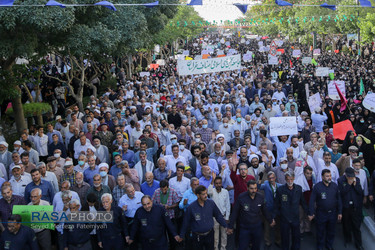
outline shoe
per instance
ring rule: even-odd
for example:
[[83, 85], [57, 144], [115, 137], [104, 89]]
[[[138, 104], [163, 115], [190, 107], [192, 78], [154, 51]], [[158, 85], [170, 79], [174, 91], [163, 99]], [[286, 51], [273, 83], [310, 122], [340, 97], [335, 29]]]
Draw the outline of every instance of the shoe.
[[359, 246], [355, 249], [360, 250], [364, 250], [363, 246]]
[[277, 243], [275, 243], [275, 247], [276, 246], [279, 248], [281, 248], [281, 244]]
[[327, 250], [334, 250], [334, 248], [332, 247], [326, 247]]

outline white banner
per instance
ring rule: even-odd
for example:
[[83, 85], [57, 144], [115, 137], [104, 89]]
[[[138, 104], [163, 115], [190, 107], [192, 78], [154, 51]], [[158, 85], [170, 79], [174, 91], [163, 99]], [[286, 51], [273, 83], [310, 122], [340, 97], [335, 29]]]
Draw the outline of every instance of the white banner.
[[321, 54], [321, 50], [319, 49], [314, 49], [313, 51], [313, 55], [320, 55]]
[[274, 56], [270, 56], [269, 54], [268, 60], [268, 64], [271, 65], [276, 65], [280, 62], [278, 62], [278, 57]]
[[321, 107], [322, 99], [321, 101], [320, 93], [317, 93], [309, 97], [308, 102], [308, 104], [311, 112], [312, 114], [317, 107]]
[[293, 50], [292, 55], [294, 57], [300, 57], [301, 53], [301, 50], [297, 49], [299, 50]]
[[189, 56], [189, 50], [184, 50], [182, 54], [185, 56]]
[[316, 69], [316, 76], [328, 76], [329, 72], [330, 69], [327, 67], [319, 67], [317, 68]]
[[158, 65], [163, 66], [165, 65], [165, 60], [163, 59], [158, 59], [157, 61], [156, 59], [156, 64], [160, 64]]
[[328, 93], [329, 97], [333, 100], [340, 100], [340, 98], [335, 86], [335, 82], [336, 83], [339, 89], [345, 97], [346, 93], [345, 86], [345, 82], [343, 81], [330, 81], [328, 85]]
[[269, 124], [270, 130], [270, 136], [290, 135], [294, 135], [298, 134], [296, 117], [294, 116], [290, 116], [292, 117], [271, 117], [270, 120], [270, 126]]
[[373, 112], [375, 112], [375, 93], [370, 93], [372, 94], [367, 94], [363, 101], [363, 106], [369, 110]]
[[209, 51], [206, 49], [205, 49], [201, 51], [201, 55], [208, 54], [209, 54]]
[[302, 64], [311, 64], [311, 62], [312, 58], [310, 57], [303, 57], [302, 60]]
[[247, 52], [247, 53], [243, 55], [243, 61], [246, 62], [252, 61], [252, 54], [254, 53], [250, 52]]
[[210, 59], [197, 60], [181, 61], [177, 61], [177, 67], [179, 75], [188, 75], [208, 73], [218, 72], [225, 71], [236, 70], [241, 68], [241, 55], [230, 56]]
[[150, 76], [150, 72], [140, 72], [140, 77], [149, 76]]

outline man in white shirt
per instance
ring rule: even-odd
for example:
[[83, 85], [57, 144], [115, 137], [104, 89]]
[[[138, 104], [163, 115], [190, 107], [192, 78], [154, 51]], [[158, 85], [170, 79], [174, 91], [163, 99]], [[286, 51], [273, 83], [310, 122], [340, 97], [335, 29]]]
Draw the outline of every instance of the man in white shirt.
[[83, 133], [80, 136], [79, 142], [78, 139], [74, 144], [74, 158], [77, 160], [80, 154], [84, 154], [85, 155], [88, 148], [92, 146], [90, 142]]
[[146, 151], [140, 151], [139, 155], [140, 159], [140, 160], [134, 167], [134, 168], [137, 172], [139, 177], [139, 183], [142, 184], [145, 180], [146, 171], [147, 172], [153, 172], [154, 168], [154, 163], [148, 160], [147, 159], [147, 155]]
[[326, 151], [328, 152], [324, 152], [323, 156], [323, 160], [319, 158], [316, 157], [314, 153], [314, 160], [316, 167], [317, 174], [316, 172], [317, 183], [321, 181], [322, 181], [321, 176], [322, 171], [325, 169], [329, 169], [331, 172], [332, 177], [332, 181], [336, 183], [337, 185], [337, 181], [340, 176], [339, 177], [339, 172], [337, 166], [331, 162], [332, 157], [331, 156], [330, 152]]
[[[226, 189], [222, 188], [222, 177], [218, 176], [214, 179], [213, 177], [213, 180], [215, 188], [214, 189], [212, 183], [209, 185], [208, 190], [208, 194], [215, 203], [219, 209], [226, 221], [229, 221], [230, 211], [231, 206], [230, 202], [229, 193]], [[227, 238], [226, 229], [223, 227], [215, 220], [214, 223], [214, 235], [215, 249], [219, 249], [224, 250], [226, 249], [227, 242]], [[222, 246], [218, 246], [220, 233], [221, 235], [220, 241], [221, 245]]]
[[[75, 199], [80, 200], [79, 196], [75, 191], [71, 191], [70, 188], [70, 182], [67, 180], [66, 180], [62, 182], [61, 187], [61, 191], [56, 193], [53, 199], [54, 212], [55, 211], [62, 211], [63, 208], [65, 203], [64, 202], [62, 198], [62, 193], [65, 191], [70, 191], [70, 195], [71, 199]], [[54, 210], [56, 209], [61, 209], [59, 210]]]
[[179, 155], [182, 156], [188, 161], [192, 158], [192, 154], [191, 153], [186, 147], [186, 140], [184, 139], [180, 139], [179, 142]]
[[[52, 249], [51, 238], [51, 234], [50, 230], [46, 230], [42, 228], [36, 228], [38, 227], [34, 228], [33, 229], [38, 242], [39, 247], [42, 249]], [[31, 202], [27, 205], [43, 206], [47, 206], [51, 204], [47, 201], [41, 199], [42, 197], [42, 190], [38, 188], [34, 188], [31, 192], [30, 194]]]
[[130, 147], [133, 148], [134, 146], [135, 141], [139, 139], [139, 138], [142, 134], [142, 132], [141, 127], [139, 122], [136, 122], [135, 127], [135, 129], [132, 129], [131, 134], [130, 132], [129, 139]]
[[273, 93], [272, 99], [276, 99], [276, 100], [280, 102], [278, 103], [282, 103], [282, 101], [286, 100], [286, 98], [285, 94], [282, 90], [282, 85], [280, 84], [279, 86], [278, 84], [277, 91]]
[[176, 176], [170, 179], [169, 182], [170, 187], [172, 188], [176, 191], [179, 198], [182, 198], [185, 191], [187, 191], [190, 187], [190, 180], [186, 177], [184, 175], [185, 167], [182, 163], [178, 163], [176, 174]]
[[34, 141], [36, 148], [39, 153], [39, 160], [41, 160], [46, 161], [46, 160], [48, 156], [48, 136], [44, 134], [44, 128], [41, 126], [39, 126], [37, 135], [34, 137]]
[[163, 157], [165, 158], [167, 165], [167, 170], [171, 170], [174, 174], [176, 171], [176, 163], [179, 162], [181, 162], [185, 165], [183, 166], [187, 165], [187, 161], [186, 161], [185, 157], [179, 155], [180, 150], [179, 149], [179, 145], [175, 144], [176, 145], [172, 145], [172, 155], [167, 155]]
[[219, 125], [219, 129], [220, 133], [224, 135], [225, 139], [225, 141], [229, 141], [228, 142], [233, 138], [232, 133], [233, 129], [232, 126], [234, 125], [229, 124], [229, 121], [227, 117], [224, 117], [223, 120], [223, 124]]
[[46, 164], [43, 162], [39, 162], [37, 166], [35, 167], [40, 170], [39, 171], [41, 175], [41, 179], [44, 180], [49, 181], [51, 184], [53, 188], [54, 192], [55, 193], [59, 192], [59, 188], [57, 178], [55, 174], [49, 171], [47, 171]]
[[21, 165], [14, 165], [12, 168], [12, 176], [9, 182], [10, 182], [12, 187], [13, 193], [14, 195], [18, 195], [24, 197], [25, 187], [33, 180], [28, 176], [22, 175]]
[[356, 177], [360, 179], [360, 183], [362, 188], [364, 192], [364, 204], [366, 203], [367, 197], [369, 194], [368, 190], [368, 186], [366, 172], [362, 169], [361, 168], [361, 163], [359, 159], [354, 159], [352, 163], [353, 169], [354, 167], [355, 177]]

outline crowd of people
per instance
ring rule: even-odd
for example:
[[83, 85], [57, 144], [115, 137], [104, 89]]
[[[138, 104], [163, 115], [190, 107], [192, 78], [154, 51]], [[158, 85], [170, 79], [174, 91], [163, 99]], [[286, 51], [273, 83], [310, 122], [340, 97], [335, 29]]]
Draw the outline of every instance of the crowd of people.
[[[0, 249], [79, 249], [160, 249], [227, 249], [227, 235], [234, 234], [237, 249], [260, 249], [263, 241], [266, 248], [274, 244], [283, 249], [301, 249], [301, 237], [312, 235], [312, 221], [316, 229], [316, 249], [333, 249], [337, 221], [341, 221], [346, 245], [352, 244], [358, 249], [363, 249], [361, 231], [363, 206], [371, 206], [374, 199], [375, 121], [373, 113], [361, 104], [365, 95], [375, 90], [373, 43], [365, 46], [363, 56], [356, 56], [324, 51], [314, 58], [319, 66], [334, 69], [334, 79], [345, 81], [348, 104], [342, 112], [340, 101], [330, 99], [327, 93], [328, 77], [316, 77], [314, 64], [302, 64], [301, 58], [292, 57], [292, 48], [299, 48], [306, 57], [313, 53], [308, 46], [284, 40], [279, 65], [268, 65], [268, 52], [259, 52], [259, 40], [268, 46], [272, 40], [248, 39], [234, 35], [228, 36], [218, 33], [206, 33], [184, 45], [191, 56], [198, 55], [209, 45], [214, 47], [210, 56], [215, 57], [219, 50], [243, 54], [251, 50], [254, 56], [238, 70], [186, 76], [178, 76], [176, 59], [167, 59], [165, 65], [149, 71], [151, 76], [140, 77], [136, 74], [126, 81], [123, 69], [117, 69], [118, 87], [92, 97], [83, 111], [76, 104], [66, 108], [64, 85], [49, 86], [60, 108], [55, 109], [55, 121], [44, 126], [34, 126], [23, 131], [18, 141], [0, 141], [0, 182], [1, 186], [0, 213], [3, 226], [0, 243]], [[14, 205], [52, 206], [55, 212], [100, 211], [113, 211], [113, 223], [98, 223], [91, 227], [81, 227], [77, 224], [57, 223], [55, 230], [23, 226], [21, 216], [11, 212]], [[295, 117], [299, 134], [270, 136], [270, 117]], [[332, 133], [333, 124], [349, 119], [353, 126], [343, 141], [335, 138]], [[323, 105], [310, 111], [307, 97], [320, 92]], [[340, 40], [337, 46], [339, 50], [350, 41]], [[361, 81], [365, 89], [360, 93]], [[231, 44], [222, 43], [223, 39]]]

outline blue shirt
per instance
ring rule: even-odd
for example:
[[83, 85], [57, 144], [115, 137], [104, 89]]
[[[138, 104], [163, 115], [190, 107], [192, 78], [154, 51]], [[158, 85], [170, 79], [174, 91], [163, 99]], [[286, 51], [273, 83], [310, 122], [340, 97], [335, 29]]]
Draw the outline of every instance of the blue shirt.
[[49, 132], [47, 133], [48, 139], [48, 143], [52, 143], [53, 141], [52, 136], [55, 134], [59, 135], [58, 136], [58, 141], [62, 143], [64, 142], [62, 138], [62, 136], [60, 132], [56, 130], [53, 130], [53, 132]]
[[210, 184], [211, 184], [212, 180], [212, 176], [210, 177], [211, 178], [207, 180], [203, 175], [199, 180], [199, 185], [202, 185], [206, 187], [207, 189]]
[[122, 154], [122, 159], [127, 161], [129, 166], [129, 168], [133, 168], [135, 164], [134, 159], [135, 154], [134, 153], [133, 151], [128, 149], [127, 152]]
[[245, 104], [245, 106], [240, 105], [236, 108], [241, 110], [241, 115], [244, 119], [245, 117], [245, 116], [250, 114], [250, 108], [249, 106]]
[[191, 228], [191, 231], [197, 233], [205, 233], [213, 229], [214, 223], [213, 216], [216, 220], [222, 227], [227, 227], [227, 224], [219, 209], [216, 205], [214, 201], [209, 199], [204, 202], [204, 206], [202, 206], [196, 201], [194, 202], [188, 207], [184, 217], [182, 228], [180, 233], [180, 237], [184, 237], [186, 232], [188, 228]]
[[31, 202], [31, 198], [30, 197], [31, 191], [35, 188], [40, 188], [42, 191], [42, 198], [40, 199], [47, 201], [51, 204], [53, 203], [54, 193], [53, 188], [49, 181], [41, 180], [40, 184], [38, 185], [37, 185], [33, 182], [29, 183], [25, 188], [25, 190], [24, 197], [27, 204]]
[[144, 196], [143, 193], [139, 192], [140, 191], [135, 191], [135, 194], [133, 198], [131, 200], [126, 193], [120, 200], [118, 205], [121, 209], [125, 205], [127, 206], [127, 210], [125, 212], [125, 216], [133, 218], [135, 214], [137, 209], [142, 206], [141, 201], [142, 197]]
[[84, 171], [84, 181], [88, 183], [89, 184], [91, 185], [89, 186], [93, 186], [93, 177], [95, 174], [99, 174], [99, 169], [97, 165], [93, 171], [90, 167]]
[[112, 166], [109, 172], [109, 174], [115, 177], [115, 179], [117, 179], [117, 175], [123, 171], [121, 170], [123, 169], [119, 168], [116, 164]]
[[269, 181], [267, 180], [260, 186], [260, 190], [264, 190], [265, 199], [266, 203], [266, 207], [270, 213], [273, 213], [274, 205], [274, 200], [276, 196], [276, 192], [277, 190], [281, 185], [280, 183], [276, 183], [276, 187], [274, 191], [273, 189], [273, 185], [271, 188], [271, 185]]
[[323, 114], [317, 114], [315, 113], [311, 115], [312, 124], [316, 129], [316, 133], [323, 132], [324, 121], [325, 122], [328, 118], [324, 111]]
[[148, 182], [143, 182], [145, 183], [141, 184], [141, 191], [144, 195], [148, 195], [152, 197], [153, 197], [153, 195], [156, 189], [157, 189], [161, 186], [159, 186], [159, 181], [153, 180], [153, 183], [151, 187], [146, 183]]
[[[179, 208], [181, 209], [185, 209], [183, 210], [186, 211], [186, 208], [195, 201], [197, 200], [197, 196], [196, 195], [192, 190], [190, 187], [188, 190], [184, 192], [183, 196], [179, 204]], [[187, 199], [188, 201], [186, 205], [184, 205], [184, 200]]]
[[[207, 166], [208, 165], [210, 167], [211, 171], [215, 172], [215, 174], [219, 175], [219, 171], [217, 163], [218, 162], [214, 159], [210, 159], [209, 158]], [[198, 178], [202, 177], [201, 168], [201, 166], [199, 162], [198, 161], [196, 168], [196, 177]]]

